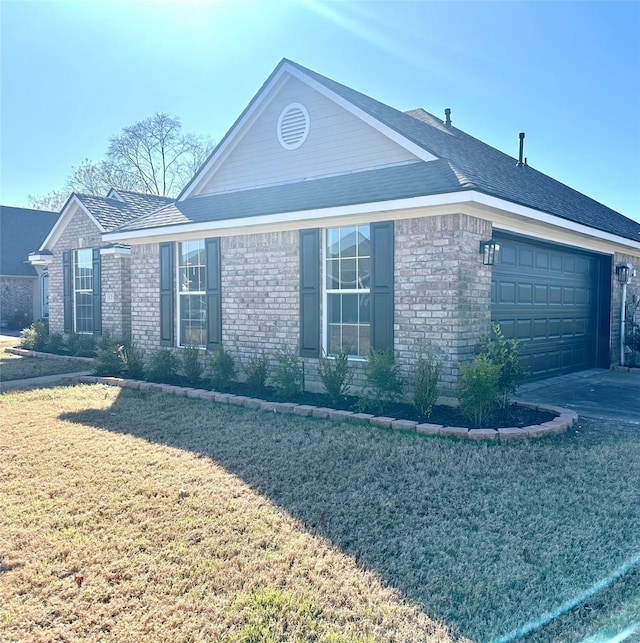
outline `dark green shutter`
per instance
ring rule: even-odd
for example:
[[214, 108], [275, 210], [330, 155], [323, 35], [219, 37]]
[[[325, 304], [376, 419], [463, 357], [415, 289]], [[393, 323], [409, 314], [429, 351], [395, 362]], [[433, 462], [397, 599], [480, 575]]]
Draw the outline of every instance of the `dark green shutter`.
[[305, 357], [318, 357], [320, 344], [320, 230], [315, 228], [310, 230], [301, 230], [299, 234], [300, 258], [300, 356]]
[[220, 238], [210, 238], [205, 240], [206, 266], [206, 313], [207, 335], [207, 349], [214, 349], [222, 345], [222, 321], [221, 298], [221, 251]]
[[164, 242], [159, 244], [160, 258], [160, 342], [161, 346], [173, 346], [174, 342], [174, 311], [175, 307], [174, 300], [174, 246], [173, 242]]
[[93, 319], [93, 335], [99, 335], [102, 333], [101, 304], [101, 263], [100, 248], [93, 248], [93, 293], [92, 297]]
[[394, 298], [394, 225], [392, 221], [371, 224], [372, 273], [371, 284], [371, 340], [372, 348], [377, 351], [393, 350]]
[[71, 333], [73, 330], [73, 303], [72, 299], [73, 295], [73, 274], [71, 262], [72, 255], [71, 251], [63, 251], [63, 296], [64, 320], [63, 333]]

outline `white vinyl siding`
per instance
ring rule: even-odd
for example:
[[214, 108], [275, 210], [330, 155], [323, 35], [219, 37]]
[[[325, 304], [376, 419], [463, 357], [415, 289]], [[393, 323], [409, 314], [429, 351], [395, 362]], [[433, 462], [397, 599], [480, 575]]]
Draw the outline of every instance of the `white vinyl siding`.
[[206, 332], [206, 285], [205, 240], [178, 243], [178, 269], [177, 273], [179, 336], [179, 346], [197, 346], [204, 347], [207, 341]]
[[[268, 104], [213, 176], [197, 194], [208, 194], [255, 186], [265, 185], [366, 169], [392, 164], [417, 160], [415, 156], [344, 109], [297, 79], [290, 78]], [[278, 121], [283, 109], [292, 103], [298, 103], [304, 106], [309, 114], [310, 127], [305, 142], [296, 150], [285, 150], [278, 141]]]

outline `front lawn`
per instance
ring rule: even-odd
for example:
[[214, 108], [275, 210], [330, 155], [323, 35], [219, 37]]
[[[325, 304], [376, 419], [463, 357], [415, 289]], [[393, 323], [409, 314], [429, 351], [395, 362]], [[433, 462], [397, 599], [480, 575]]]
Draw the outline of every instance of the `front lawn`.
[[525, 635], [527, 641], [579, 641], [600, 631], [618, 633], [639, 621], [640, 575], [637, 570], [640, 548], [640, 433], [636, 427], [583, 421], [568, 434], [540, 440], [490, 444], [452, 440], [242, 409], [161, 394], [95, 385], [30, 391], [1, 395], [0, 520], [0, 637], [4, 640], [87, 640], [334, 641], [447, 641], [451, 637], [433, 621], [444, 622], [454, 632], [480, 642]]
[[10, 381], [55, 374], [62, 374], [74, 372], [84, 372], [93, 370], [91, 365], [71, 358], [61, 360], [57, 359], [35, 358], [21, 356], [6, 352], [0, 353], [0, 381]]

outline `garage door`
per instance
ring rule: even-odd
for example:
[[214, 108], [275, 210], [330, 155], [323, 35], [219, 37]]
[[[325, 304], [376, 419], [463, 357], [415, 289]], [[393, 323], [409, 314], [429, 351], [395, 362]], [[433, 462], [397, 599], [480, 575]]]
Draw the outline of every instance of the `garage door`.
[[596, 255], [560, 246], [534, 242], [519, 238], [495, 234], [494, 238], [500, 243], [499, 259], [493, 268], [492, 285], [492, 320], [501, 324], [504, 335], [520, 340], [521, 360], [532, 378], [546, 377], [596, 367], [602, 358], [598, 325], [602, 314], [598, 300], [599, 278], [602, 258]]

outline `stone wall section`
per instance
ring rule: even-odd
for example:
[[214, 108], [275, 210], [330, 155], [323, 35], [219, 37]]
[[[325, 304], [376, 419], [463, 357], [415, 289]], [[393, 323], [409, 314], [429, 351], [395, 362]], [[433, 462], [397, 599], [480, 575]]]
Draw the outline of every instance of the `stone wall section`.
[[411, 382], [417, 354], [422, 350], [431, 352], [442, 365], [440, 383], [444, 394], [453, 396], [458, 374], [458, 363], [471, 361], [480, 337], [490, 331], [490, 311], [491, 267], [482, 265], [478, 242], [491, 238], [491, 222], [459, 214], [426, 218], [416, 218], [397, 221], [395, 227], [395, 353], [403, 375]]

